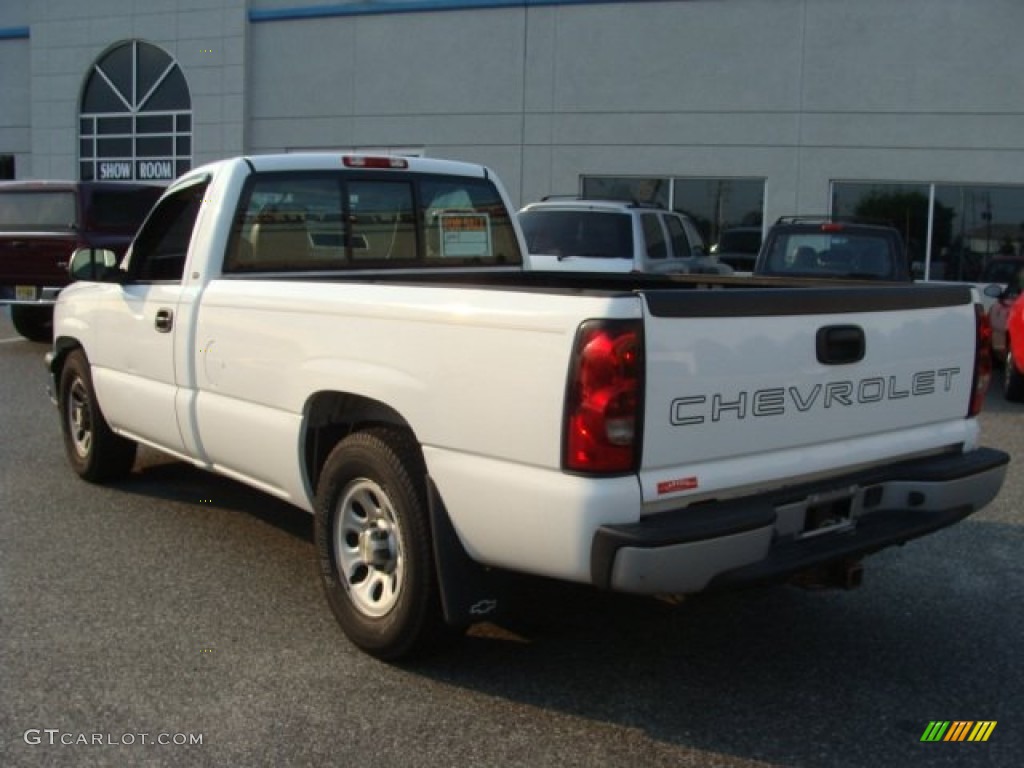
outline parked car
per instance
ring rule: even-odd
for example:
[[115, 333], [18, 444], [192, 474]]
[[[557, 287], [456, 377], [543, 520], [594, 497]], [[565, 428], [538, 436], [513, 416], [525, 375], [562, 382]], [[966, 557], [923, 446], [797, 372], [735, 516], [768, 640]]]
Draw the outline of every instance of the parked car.
[[[988, 314], [993, 324], [994, 334], [1005, 329], [1006, 311], [1020, 289], [1018, 281], [1024, 269], [1024, 256], [1008, 255], [995, 256], [985, 267], [976, 282], [966, 281], [977, 290], [983, 309]], [[928, 282], [964, 283], [965, 281], [939, 281], [929, 280]], [[1002, 361], [1002, 346], [1000, 348], [998, 361]], [[1004, 297], [1010, 301], [1003, 301]]]
[[720, 262], [728, 265], [735, 270], [748, 272], [753, 271], [762, 242], [763, 229], [759, 226], [754, 227], [734, 227], [723, 230], [720, 234], [718, 242], [711, 247], [711, 252]]
[[[1024, 256], [1002, 255], [993, 258], [985, 267], [976, 286], [982, 295], [982, 302], [986, 309], [991, 311], [1003, 294], [1008, 292], [1012, 297], [1021, 292], [1021, 276], [1024, 272]], [[997, 294], [991, 286], [996, 286], [1000, 289]], [[991, 299], [994, 293], [997, 300]]]
[[999, 284], [1005, 287], [1017, 281], [1024, 270], [1024, 256], [1008, 255], [1000, 255], [992, 258], [984, 268], [978, 282], [984, 284]]
[[1024, 275], [1020, 270], [1007, 276], [1007, 282], [1005, 287], [995, 283], [987, 285], [984, 289], [983, 294], [991, 303], [987, 311], [992, 331], [992, 351], [994, 363], [1003, 363], [1009, 352], [1008, 334], [1009, 320], [1015, 306], [1020, 303], [1019, 298], [1024, 287]]
[[1018, 402], [1024, 402], [1024, 302], [1020, 298], [1019, 290], [1016, 296], [1008, 310], [1003, 334], [1004, 354], [1003, 360], [1004, 364], [1003, 390], [1006, 400]]
[[53, 306], [57, 295], [71, 280], [67, 268], [72, 252], [79, 247], [109, 248], [120, 258], [151, 206], [163, 191], [161, 186], [120, 182], [14, 181], [0, 183], [0, 305], [10, 304], [13, 324], [18, 333], [32, 341], [49, 341], [51, 337]]
[[548, 270], [594, 272], [691, 273], [727, 274], [733, 270], [709, 255], [699, 231], [688, 217], [673, 211], [622, 201], [573, 199], [548, 199], [527, 205], [518, 214], [527, 245], [529, 268], [536, 271]]
[[787, 216], [779, 218], [769, 231], [761, 248], [754, 271], [755, 275], [797, 277], [816, 277], [907, 282], [911, 280], [904, 243], [898, 230], [890, 226], [818, 216]]

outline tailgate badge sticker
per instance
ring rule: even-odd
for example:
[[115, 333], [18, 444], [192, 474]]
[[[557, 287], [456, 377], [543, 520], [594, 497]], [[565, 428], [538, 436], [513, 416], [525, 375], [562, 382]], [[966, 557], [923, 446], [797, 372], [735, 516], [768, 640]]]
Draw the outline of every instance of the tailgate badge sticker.
[[658, 496], [681, 491], [695, 490], [698, 486], [698, 478], [691, 476], [657, 483], [657, 490]]

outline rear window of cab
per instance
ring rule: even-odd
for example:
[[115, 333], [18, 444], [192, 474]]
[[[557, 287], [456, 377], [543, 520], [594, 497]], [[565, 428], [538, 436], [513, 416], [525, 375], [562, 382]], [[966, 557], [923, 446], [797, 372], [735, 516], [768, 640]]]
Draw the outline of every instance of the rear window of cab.
[[224, 272], [275, 272], [495, 265], [521, 266], [522, 256], [509, 214], [494, 184], [482, 178], [387, 172], [316, 171], [255, 174], [248, 181], [234, 219]]

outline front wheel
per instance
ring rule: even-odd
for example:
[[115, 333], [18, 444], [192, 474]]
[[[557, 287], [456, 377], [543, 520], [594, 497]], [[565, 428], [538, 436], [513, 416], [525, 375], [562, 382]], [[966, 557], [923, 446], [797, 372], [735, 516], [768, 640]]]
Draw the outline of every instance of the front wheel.
[[1018, 363], [1014, 358], [1007, 342], [1007, 351], [1005, 361], [1003, 388], [1004, 396], [1006, 400], [1016, 402], [1024, 402], [1024, 376], [1018, 368]]
[[129, 473], [134, 463], [137, 449], [136, 443], [121, 437], [111, 430], [100, 409], [91, 378], [89, 364], [83, 352], [76, 350], [69, 354], [61, 372], [58, 400], [66, 454], [74, 471], [85, 480], [96, 483], [118, 479]]
[[444, 631], [425, 495], [425, 471], [418, 447], [409, 433], [392, 428], [375, 428], [355, 433], [342, 440], [329, 455], [319, 480], [315, 503], [315, 536], [322, 579], [329, 604], [345, 634], [358, 647], [379, 659], [394, 660], [415, 654], [435, 644]]

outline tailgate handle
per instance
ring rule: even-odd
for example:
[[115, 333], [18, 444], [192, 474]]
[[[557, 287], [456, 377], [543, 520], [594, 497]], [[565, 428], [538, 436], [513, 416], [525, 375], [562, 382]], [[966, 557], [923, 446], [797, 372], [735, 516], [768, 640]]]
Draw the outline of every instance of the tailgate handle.
[[816, 336], [816, 354], [819, 362], [826, 365], [838, 365], [855, 363], [863, 359], [865, 354], [865, 336], [862, 328], [855, 325], [838, 325], [834, 326], [825, 326], [819, 329]]

